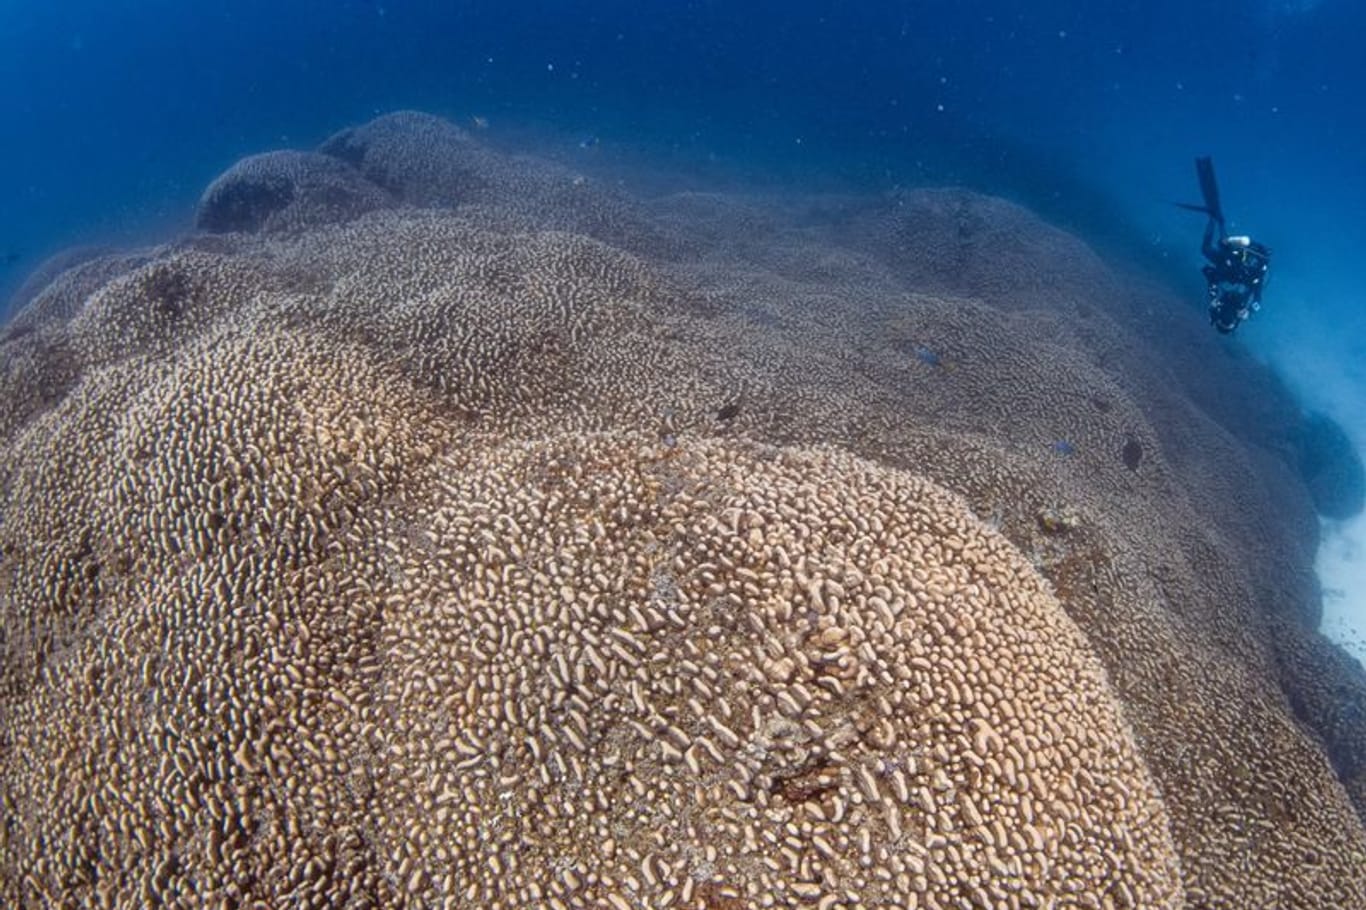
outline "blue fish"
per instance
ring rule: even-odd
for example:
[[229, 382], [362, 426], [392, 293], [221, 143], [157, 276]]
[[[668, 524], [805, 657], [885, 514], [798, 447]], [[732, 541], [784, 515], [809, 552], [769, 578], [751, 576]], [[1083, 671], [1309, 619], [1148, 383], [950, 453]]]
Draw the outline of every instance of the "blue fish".
[[1054, 452], [1063, 456], [1070, 456], [1075, 453], [1076, 449], [1072, 443], [1065, 439], [1059, 439], [1054, 442], [1051, 447]]
[[932, 367], [936, 367], [940, 365], [941, 359], [939, 355], [931, 349], [923, 345], [916, 345], [913, 349], [914, 356], [921, 362]]

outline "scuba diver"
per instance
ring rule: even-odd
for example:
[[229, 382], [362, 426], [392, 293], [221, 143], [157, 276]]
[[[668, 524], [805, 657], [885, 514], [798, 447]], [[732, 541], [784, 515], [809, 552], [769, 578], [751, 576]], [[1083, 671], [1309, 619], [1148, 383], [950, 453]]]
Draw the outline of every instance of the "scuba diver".
[[1248, 236], [1228, 236], [1211, 157], [1196, 158], [1196, 167], [1205, 205], [1178, 204], [1183, 208], [1207, 214], [1208, 218], [1202, 242], [1202, 253], [1209, 262], [1202, 268], [1207, 284], [1207, 302], [1211, 324], [1222, 334], [1231, 334], [1246, 318], [1259, 309], [1269, 266], [1270, 250]]

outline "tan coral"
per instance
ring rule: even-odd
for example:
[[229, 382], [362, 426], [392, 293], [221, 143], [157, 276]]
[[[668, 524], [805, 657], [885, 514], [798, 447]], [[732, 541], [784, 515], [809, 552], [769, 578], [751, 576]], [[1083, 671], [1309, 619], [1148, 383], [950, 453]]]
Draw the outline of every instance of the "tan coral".
[[[233, 405], [235, 388], [283, 389], [268, 365], [288, 350], [296, 364], [310, 362], [307, 343], [269, 336], [216, 340], [168, 381], [137, 396], [145, 441], [161, 447], [142, 482], [120, 484], [155, 533], [114, 542], [144, 574], [103, 632], [62, 656], [63, 677], [32, 680], [8, 731], [20, 768], [50, 767], [84, 785], [53, 792], [22, 776], [5, 788], [17, 814], [72, 833], [53, 851], [22, 835], [8, 845], [21, 901], [60, 895], [126, 902], [251, 896], [455, 900], [457, 906], [524, 906], [535, 901], [741, 900], [904, 900], [914, 892], [930, 907], [964, 899], [1062, 895], [1071, 886], [1127, 894], [1144, 906], [1176, 906], [1176, 867], [1159, 801], [1084, 641], [1005, 541], [986, 533], [955, 499], [923, 483], [831, 452], [800, 453], [689, 443], [677, 448], [610, 436], [455, 451], [430, 466], [406, 509], [372, 503], [403, 476], [383, 469], [395, 456], [416, 470], [429, 452], [411, 408], [394, 424], [377, 408], [342, 445], [348, 383], [383, 380], [362, 367], [353, 379], [320, 361], [298, 375], [291, 409], [278, 397]], [[369, 468], [334, 500], [349, 507], [319, 516], [271, 493], [326, 471], [297, 468], [331, 450]], [[156, 531], [213, 510], [221, 479], [238, 479], [236, 521]], [[975, 558], [926, 556], [942, 538], [959, 539]], [[754, 673], [761, 662], [787, 659], [794, 668], [779, 681]], [[256, 442], [274, 438], [293, 452], [278, 462]], [[187, 390], [225, 409], [196, 415]], [[340, 533], [353, 509], [367, 536]], [[162, 473], [165, 464], [199, 465], [200, 474]], [[314, 423], [276, 436], [294, 413]]]
[[[1047, 891], [1054, 867], [1011, 858], [1047, 856], [1080, 878], [1076, 901], [1185, 900], [1225, 906], [1366, 907], [1366, 839], [1339, 774], [1360, 798], [1360, 783], [1294, 715], [1321, 726], [1351, 673], [1321, 676], [1308, 646], [1276, 625], [1303, 616], [1313, 513], [1263, 434], [1293, 409], [1252, 366], [1198, 356], [1171, 366], [1132, 328], [1163, 313], [1055, 233], [1028, 247], [1046, 273], [1021, 308], [991, 274], [928, 294], [915, 275], [949, 277], [957, 224], [928, 212], [913, 245], [875, 244], [848, 223], [888, 224], [886, 204], [850, 199], [749, 200], [693, 194], [636, 205], [549, 167], [484, 151], [458, 160], [486, 177], [478, 199], [426, 197], [430, 210], [384, 210], [287, 234], [206, 236], [69, 273], [38, 295], [0, 351], [8, 408], [0, 425], [0, 864], [8, 902], [200, 903], [209, 896], [390, 904], [458, 885], [458, 901], [546, 902], [557, 888], [619, 907], [641, 892], [731, 907], [769, 878], [809, 906], [910, 888], [989, 905], [1003, 876]], [[417, 187], [466, 136], [414, 144], [432, 124], [404, 117], [373, 130], [365, 145]], [[1004, 244], [1041, 227], [1016, 207], [959, 195], [942, 197], [999, 221], [972, 228]], [[567, 830], [597, 865], [535, 864]], [[1138, 858], [1108, 879], [1094, 877], [1126, 833]], [[1066, 535], [1043, 534], [1036, 517], [1061, 506], [1081, 519]], [[1227, 405], [1232, 387], [1265, 402], [1253, 421]], [[1012, 542], [982, 530], [956, 501], [919, 477], [951, 489]], [[631, 835], [652, 825], [671, 832], [670, 853]], [[766, 798], [766, 814], [747, 843], [743, 812]], [[1163, 331], [1203, 351], [1194, 331], [1173, 320]], [[1144, 450], [1136, 470], [1123, 457], [1130, 439]], [[832, 737], [829, 763], [806, 763]]]

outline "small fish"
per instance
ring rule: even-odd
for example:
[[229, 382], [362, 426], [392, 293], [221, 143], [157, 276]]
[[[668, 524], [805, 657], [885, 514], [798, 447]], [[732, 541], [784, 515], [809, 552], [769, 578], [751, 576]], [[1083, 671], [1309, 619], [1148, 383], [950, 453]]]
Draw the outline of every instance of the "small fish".
[[1128, 436], [1121, 452], [1122, 461], [1130, 471], [1137, 471], [1143, 459], [1144, 451], [1141, 442], [1133, 436]]
[[1076, 447], [1069, 441], [1065, 439], [1059, 439], [1052, 443], [1051, 447], [1054, 452], [1063, 456], [1070, 456], [1075, 453]]
[[921, 362], [929, 366], [934, 367], [940, 366], [942, 362], [940, 355], [931, 349], [923, 345], [916, 345], [913, 349], [914, 356]]
[[0, 255], [0, 264], [7, 265], [11, 265], [20, 259], [22, 254], [16, 250], [9, 250]]
[[733, 419], [739, 415], [741, 408], [739, 401], [732, 401], [719, 409], [716, 416], [718, 421], [727, 422]]
[[484, 130], [488, 128], [489, 122], [487, 118], [483, 116], [476, 115], [471, 118], [472, 125], [478, 130]]

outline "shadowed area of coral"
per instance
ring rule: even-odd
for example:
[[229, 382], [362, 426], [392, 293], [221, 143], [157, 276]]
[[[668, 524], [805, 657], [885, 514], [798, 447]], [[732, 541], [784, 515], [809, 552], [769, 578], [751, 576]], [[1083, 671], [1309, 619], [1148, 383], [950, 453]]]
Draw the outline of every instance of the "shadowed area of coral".
[[1333, 419], [1321, 414], [1309, 414], [1293, 439], [1297, 450], [1299, 470], [1318, 512], [1328, 518], [1342, 520], [1351, 518], [1360, 513], [1366, 501], [1366, 473], [1361, 458], [1343, 429]]
[[1315, 632], [1319, 597], [1312, 571], [1323, 476], [1349, 477], [1353, 456], [1303, 416], [1272, 375], [1226, 346], [1166, 295], [1013, 204], [960, 189], [920, 189], [879, 197], [674, 194], [643, 198], [532, 156], [506, 156], [440, 119], [406, 111], [342, 132], [312, 153], [272, 153], [240, 162], [205, 192], [196, 236], [52, 270], [0, 341], [0, 348], [0, 775], [0, 901], [16, 906], [283, 903], [311, 906], [615, 907], [1366, 907], [1362, 671]]

